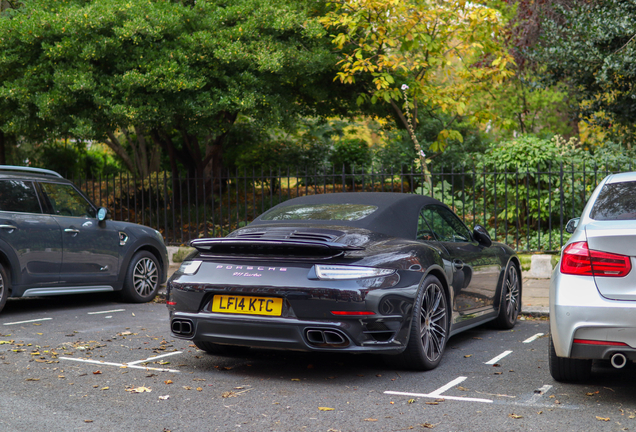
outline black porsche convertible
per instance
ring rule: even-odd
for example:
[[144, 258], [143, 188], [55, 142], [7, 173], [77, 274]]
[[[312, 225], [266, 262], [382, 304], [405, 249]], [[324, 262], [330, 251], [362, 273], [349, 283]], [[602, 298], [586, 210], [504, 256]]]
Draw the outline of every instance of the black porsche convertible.
[[462, 331], [487, 322], [505, 330], [514, 327], [520, 309], [522, 292], [519, 261], [513, 250], [504, 244], [493, 242], [485, 229], [478, 225], [472, 231], [444, 204], [430, 197], [412, 194], [360, 192], [314, 195], [291, 199], [268, 210], [248, 225], [223, 238], [205, 238], [193, 240], [190, 245], [196, 248], [169, 281], [167, 287], [171, 332], [174, 337], [188, 339], [201, 349], [214, 354], [231, 354], [252, 347], [289, 350], [388, 354], [398, 366], [416, 370], [430, 370], [439, 364], [449, 337]]

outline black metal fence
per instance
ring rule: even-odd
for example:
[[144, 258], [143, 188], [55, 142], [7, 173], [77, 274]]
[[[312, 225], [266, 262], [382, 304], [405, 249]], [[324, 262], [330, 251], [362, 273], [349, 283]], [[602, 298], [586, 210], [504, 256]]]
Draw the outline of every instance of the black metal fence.
[[557, 251], [568, 239], [563, 230], [567, 220], [580, 214], [587, 200], [598, 183], [610, 170], [597, 167], [588, 167], [584, 165], [576, 167], [559, 165], [541, 169], [529, 167], [512, 172], [487, 171], [473, 167], [434, 172], [427, 177], [420, 172], [391, 169], [355, 169], [327, 172], [316, 169], [299, 169], [271, 172], [224, 172], [220, 175], [203, 178], [175, 177], [166, 172], [155, 173], [142, 179], [125, 174], [95, 179], [74, 179], [75, 183], [97, 204], [109, 208], [112, 218], [151, 226], [162, 233], [167, 244], [176, 245], [186, 244], [193, 238], [224, 236], [236, 228], [244, 226], [264, 211], [290, 198], [311, 194], [370, 191], [427, 194], [449, 205], [470, 228], [479, 223], [488, 229], [495, 240], [507, 243], [518, 251]]

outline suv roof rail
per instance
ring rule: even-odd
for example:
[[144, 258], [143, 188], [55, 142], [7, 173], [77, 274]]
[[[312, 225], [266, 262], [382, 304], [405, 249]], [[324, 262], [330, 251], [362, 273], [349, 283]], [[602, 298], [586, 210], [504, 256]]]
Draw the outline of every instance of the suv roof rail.
[[36, 174], [41, 174], [53, 176], [62, 178], [64, 177], [55, 171], [41, 168], [28, 167], [18, 166], [4, 165], [0, 165], [0, 171], [7, 171], [28, 172]]

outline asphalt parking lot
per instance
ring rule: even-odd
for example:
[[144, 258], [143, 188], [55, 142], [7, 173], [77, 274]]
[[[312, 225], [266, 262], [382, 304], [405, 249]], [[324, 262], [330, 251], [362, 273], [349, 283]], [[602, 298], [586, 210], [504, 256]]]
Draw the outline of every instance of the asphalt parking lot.
[[162, 303], [120, 304], [105, 295], [21, 300], [10, 300], [0, 316], [0, 370], [3, 376], [0, 430], [89, 431], [137, 430], [144, 431], [381, 431], [425, 430], [457, 431], [530, 430], [636, 430], [636, 400], [634, 366], [618, 371], [602, 364], [595, 367], [592, 381], [578, 385], [556, 383], [549, 374], [547, 359], [548, 320], [525, 318], [511, 331], [497, 331], [482, 326], [452, 338], [440, 367], [426, 373], [395, 370], [377, 357], [283, 352], [254, 350], [241, 357], [215, 357], [202, 352], [188, 342], [169, 338], [167, 310]]

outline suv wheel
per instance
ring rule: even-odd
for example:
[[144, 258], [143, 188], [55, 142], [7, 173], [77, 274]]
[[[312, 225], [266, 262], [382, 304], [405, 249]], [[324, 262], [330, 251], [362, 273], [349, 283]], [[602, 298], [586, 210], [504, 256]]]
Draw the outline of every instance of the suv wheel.
[[565, 382], [574, 382], [585, 381], [589, 379], [591, 375], [592, 360], [584, 359], [576, 359], [560, 357], [557, 357], [551, 335], [550, 337], [549, 344], [549, 366], [551, 375], [556, 381]]
[[9, 294], [10, 286], [10, 282], [6, 271], [4, 267], [0, 263], [0, 312], [4, 308]]
[[127, 271], [121, 296], [124, 301], [135, 303], [139, 303], [151, 301], [156, 295], [158, 291], [161, 278], [161, 271], [156, 257], [151, 253], [147, 251], [139, 251], [133, 257], [130, 263]]

